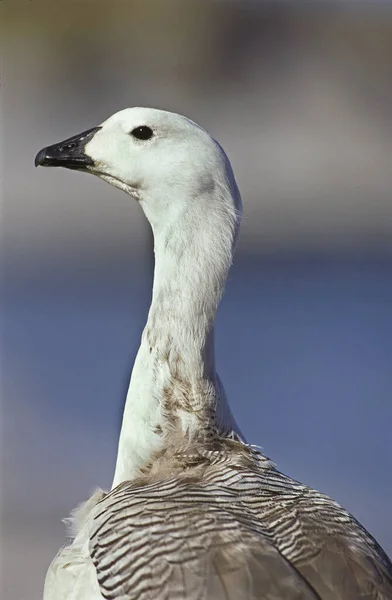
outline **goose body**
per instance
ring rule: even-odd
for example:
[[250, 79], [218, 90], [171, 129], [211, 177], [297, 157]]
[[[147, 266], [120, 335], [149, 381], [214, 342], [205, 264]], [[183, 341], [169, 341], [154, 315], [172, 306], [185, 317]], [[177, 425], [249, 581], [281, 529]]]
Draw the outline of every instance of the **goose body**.
[[311, 600], [392, 600], [392, 566], [390, 560], [368, 532], [339, 503], [277, 471], [272, 462], [245, 441], [229, 409], [224, 389], [215, 369], [213, 324], [235, 248], [241, 217], [241, 199], [229, 161], [219, 144], [199, 126], [182, 116], [153, 109], [133, 108], [118, 112], [101, 125], [38, 152], [36, 165], [59, 166], [88, 171], [125, 191], [140, 204], [153, 228], [155, 263], [152, 303], [132, 374], [123, 417], [116, 467], [111, 492], [98, 491], [72, 514], [73, 541], [59, 552], [50, 566], [45, 583], [44, 600]]

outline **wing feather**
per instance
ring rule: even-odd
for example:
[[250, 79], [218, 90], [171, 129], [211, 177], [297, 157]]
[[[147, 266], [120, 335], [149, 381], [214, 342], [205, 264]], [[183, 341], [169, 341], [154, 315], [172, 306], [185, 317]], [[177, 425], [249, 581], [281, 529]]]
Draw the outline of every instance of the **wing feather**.
[[[281, 598], [316, 600], [320, 599], [302, 576], [279, 552], [264, 535], [245, 519], [237, 521], [231, 513], [209, 503], [207, 497], [200, 503], [185, 502], [177, 497], [174, 489], [171, 501], [159, 502], [156, 498], [152, 501], [142, 497], [137, 504], [125, 502], [122, 509], [116, 501], [114, 513], [108, 507], [96, 519], [97, 523], [104, 518], [91, 537], [91, 553], [102, 595], [107, 600], [193, 599], [238, 600], [277, 600]], [[194, 490], [187, 490], [190, 499]]]
[[221, 452], [203, 453], [204, 461], [192, 461], [165, 478], [152, 477], [122, 484], [105, 497], [96, 507], [89, 547], [102, 596], [109, 600], [392, 600], [392, 564], [374, 540], [338, 503], [276, 471], [263, 456], [251, 449], [245, 457], [231, 448], [224, 459]]

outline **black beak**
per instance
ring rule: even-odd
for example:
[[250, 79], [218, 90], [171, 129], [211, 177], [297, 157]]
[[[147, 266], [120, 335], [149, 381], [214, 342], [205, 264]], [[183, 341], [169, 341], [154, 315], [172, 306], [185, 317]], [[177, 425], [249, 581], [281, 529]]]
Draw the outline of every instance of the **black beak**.
[[35, 166], [59, 166], [71, 169], [80, 169], [82, 170], [94, 165], [94, 161], [90, 157], [85, 154], [84, 150], [86, 145], [101, 128], [95, 127], [65, 140], [61, 142], [44, 148], [38, 152], [35, 158]]

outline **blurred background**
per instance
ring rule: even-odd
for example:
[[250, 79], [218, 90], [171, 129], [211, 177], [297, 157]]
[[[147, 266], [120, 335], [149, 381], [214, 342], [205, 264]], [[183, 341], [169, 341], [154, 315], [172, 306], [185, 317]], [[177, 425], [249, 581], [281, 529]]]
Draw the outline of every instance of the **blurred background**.
[[137, 105], [154, 106], [182, 113], [203, 125], [222, 143], [232, 162], [244, 200], [245, 214], [238, 254], [217, 319], [217, 364], [238, 421], [249, 442], [261, 445], [281, 470], [335, 497], [365, 525], [392, 555], [392, 400], [392, 134], [392, 2], [376, 2], [184, 1], [38, 1], [6, 0], [1, 2], [3, 203], [2, 209], [1, 504], [2, 598], [9, 600], [40, 600], [46, 568], [65, 538], [62, 519], [97, 486], [111, 486], [122, 408], [131, 368], [149, 305], [153, 269], [151, 235], [142, 213], [130, 197], [91, 177], [63, 170], [34, 170], [33, 159], [39, 149], [99, 123], [121, 108]]

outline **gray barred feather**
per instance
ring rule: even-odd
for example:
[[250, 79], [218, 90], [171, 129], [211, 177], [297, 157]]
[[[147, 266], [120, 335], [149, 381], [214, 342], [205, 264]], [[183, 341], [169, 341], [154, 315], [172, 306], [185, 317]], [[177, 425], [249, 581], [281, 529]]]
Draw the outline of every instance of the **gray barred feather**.
[[[210, 448], [196, 445], [188, 451], [157, 457], [148, 473], [135, 481], [122, 483], [97, 504], [90, 539], [90, 554], [95, 566], [102, 596], [107, 600], [297, 600], [387, 600], [392, 598], [392, 564], [376, 542], [357, 521], [336, 502], [278, 472], [262, 454], [239, 442], [221, 439], [210, 444]], [[169, 472], [162, 480], [159, 474], [169, 467]]]

